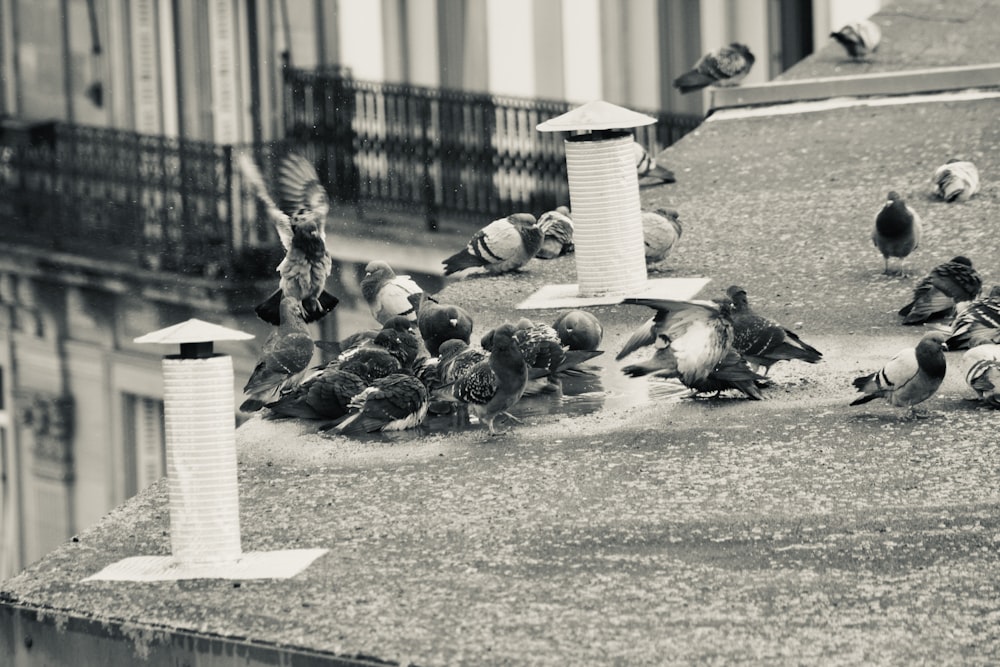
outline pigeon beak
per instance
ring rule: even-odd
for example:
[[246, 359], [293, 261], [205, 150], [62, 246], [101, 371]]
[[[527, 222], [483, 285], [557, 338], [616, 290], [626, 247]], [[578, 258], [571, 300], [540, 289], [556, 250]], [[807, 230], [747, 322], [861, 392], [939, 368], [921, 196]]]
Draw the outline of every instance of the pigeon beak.
[[944, 351], [949, 351], [949, 347], [948, 347], [947, 343], [942, 343], [941, 346]]

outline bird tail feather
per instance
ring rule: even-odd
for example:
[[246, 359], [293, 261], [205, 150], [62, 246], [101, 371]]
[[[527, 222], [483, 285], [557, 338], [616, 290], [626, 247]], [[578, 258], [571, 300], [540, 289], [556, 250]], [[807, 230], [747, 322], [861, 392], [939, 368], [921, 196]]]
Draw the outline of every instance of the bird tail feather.
[[485, 263], [480, 256], [469, 253], [467, 249], [463, 249], [447, 258], [443, 261], [445, 275], [451, 275], [468, 269], [484, 267]]
[[714, 82], [712, 78], [695, 70], [691, 70], [676, 78], [673, 83], [674, 87], [678, 89], [683, 94], [704, 88]]

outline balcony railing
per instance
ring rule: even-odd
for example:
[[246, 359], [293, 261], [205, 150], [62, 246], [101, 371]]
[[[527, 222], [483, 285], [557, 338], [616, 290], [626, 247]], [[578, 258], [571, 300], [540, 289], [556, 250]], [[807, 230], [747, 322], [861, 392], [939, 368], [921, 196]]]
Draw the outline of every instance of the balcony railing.
[[[569, 109], [568, 103], [507, 98], [445, 90], [359, 81], [334, 70], [289, 70], [286, 79], [287, 138], [265, 146], [230, 146], [58, 122], [29, 125], [0, 119], [0, 240], [22, 242], [48, 249], [119, 261], [144, 268], [215, 278], [270, 278], [281, 253], [273, 228], [261, 214], [234, 166], [233, 151], [252, 149], [266, 176], [274, 175], [274, 160], [290, 149], [301, 150], [315, 162], [336, 201], [353, 205], [376, 204], [381, 210], [397, 210], [434, 228], [440, 216], [481, 224], [484, 219], [516, 211], [540, 212], [569, 202], [562, 136], [537, 132], [535, 125]], [[659, 123], [636, 130], [637, 139], [654, 152], [674, 142], [701, 121], [696, 117], [654, 113]]]
[[[452, 90], [356, 80], [339, 68], [313, 70], [288, 70], [285, 79], [286, 135], [293, 143], [309, 147], [338, 199], [346, 203], [378, 202], [381, 207], [423, 213], [432, 228], [439, 215], [476, 219], [518, 211], [541, 212], [569, 202], [562, 136], [536, 131], [536, 124], [570, 110], [567, 102], [505, 97]], [[702, 121], [699, 116], [647, 111], [658, 123], [636, 129], [636, 139], [655, 153], [676, 141]]]
[[0, 136], [0, 213], [6, 221], [0, 228], [0, 239], [22, 242], [56, 251], [69, 252], [151, 269], [211, 277], [240, 274], [250, 278], [257, 272], [253, 240], [268, 231], [257, 232], [258, 220], [239, 215], [240, 193], [233, 188], [232, 147], [118, 130], [52, 122], [14, 128], [9, 122]]

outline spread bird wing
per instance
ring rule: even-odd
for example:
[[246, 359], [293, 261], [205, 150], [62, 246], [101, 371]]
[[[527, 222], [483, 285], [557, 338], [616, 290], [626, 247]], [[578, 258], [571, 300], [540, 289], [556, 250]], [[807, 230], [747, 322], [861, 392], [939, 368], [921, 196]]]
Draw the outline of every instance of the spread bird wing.
[[279, 165], [278, 172], [279, 193], [283, 210], [289, 211], [304, 208], [308, 209], [314, 213], [320, 221], [325, 221], [330, 209], [330, 202], [326, 189], [320, 181], [314, 165], [302, 155], [295, 153], [291, 153], [284, 158]]
[[262, 202], [269, 217], [274, 225], [283, 248], [286, 252], [291, 248], [293, 233], [291, 219], [274, 201], [269, 194], [268, 189], [259, 168], [250, 156], [244, 153], [239, 153], [237, 159], [240, 171], [256, 197]]

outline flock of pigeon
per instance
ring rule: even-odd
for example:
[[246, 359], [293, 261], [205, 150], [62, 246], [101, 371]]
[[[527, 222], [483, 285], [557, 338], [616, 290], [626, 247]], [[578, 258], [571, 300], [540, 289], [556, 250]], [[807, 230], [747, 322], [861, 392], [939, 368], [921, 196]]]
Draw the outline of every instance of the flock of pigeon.
[[[277, 183], [280, 204], [274, 201], [252, 158], [240, 156], [240, 169], [277, 228], [286, 255], [278, 266], [279, 288], [255, 309], [259, 317], [275, 326], [246, 385], [242, 412], [265, 410], [268, 416], [323, 420], [325, 429], [349, 436], [421, 426], [431, 414], [475, 415], [491, 434], [500, 433], [495, 422], [501, 415], [515, 421], [510, 408], [534, 391], [558, 390], [564, 373], [579, 372], [582, 364], [602, 354], [603, 324], [584, 309], [564, 311], [550, 324], [523, 319], [504, 323], [473, 340], [474, 314], [427, 294], [410, 276], [398, 275], [384, 260], [368, 262], [360, 290], [377, 326], [336, 341], [314, 341], [307, 326], [334, 310], [339, 300], [324, 288], [333, 264], [326, 247], [325, 220], [331, 203], [311, 163], [294, 153], [279, 163]], [[654, 313], [632, 332], [615, 359], [623, 362], [652, 347], [650, 356], [621, 367], [631, 377], [651, 375], [679, 380], [693, 395], [734, 390], [753, 400], [763, 400], [770, 368], [779, 361], [821, 362], [823, 354], [785, 326], [752, 310], [746, 289], [733, 284], [722, 298], [708, 300], [624, 299], [621, 303], [649, 307]], [[917, 406], [936, 393], [946, 374], [945, 350], [969, 349], [964, 358], [967, 384], [981, 401], [1000, 408], [1000, 285], [982, 298], [982, 281], [969, 259], [961, 255], [936, 267], [915, 285], [911, 301], [899, 310], [903, 325], [915, 325], [952, 317], [948, 325], [939, 324], [914, 347], [900, 351], [879, 370], [853, 380], [861, 395], [851, 406], [881, 398], [918, 416]], [[443, 260], [443, 274], [457, 280], [476, 273], [503, 274], [519, 270], [534, 259], [551, 259], [573, 252], [574, 217], [568, 208], [560, 207], [539, 216], [520, 212], [493, 221], [477, 231], [463, 248]], [[905, 259], [919, 246], [923, 226], [919, 215], [894, 191], [876, 215], [871, 240], [884, 259], [886, 274], [905, 274]], [[682, 234], [678, 212], [659, 208], [641, 211], [647, 268], [658, 270]], [[950, 161], [936, 170], [932, 179], [935, 194], [947, 202], [966, 201], [977, 193], [980, 176], [971, 161]], [[854, 57], [863, 57], [877, 48], [878, 29], [864, 23], [842, 30], [838, 38]], [[682, 84], [691, 90], [707, 77], [734, 77], [733, 53], [704, 58]], [[672, 182], [673, 176], [636, 143], [637, 174]], [[319, 366], [310, 366], [316, 346], [326, 351], [334, 360]], [[745, 74], [754, 57], [736, 48]]]

